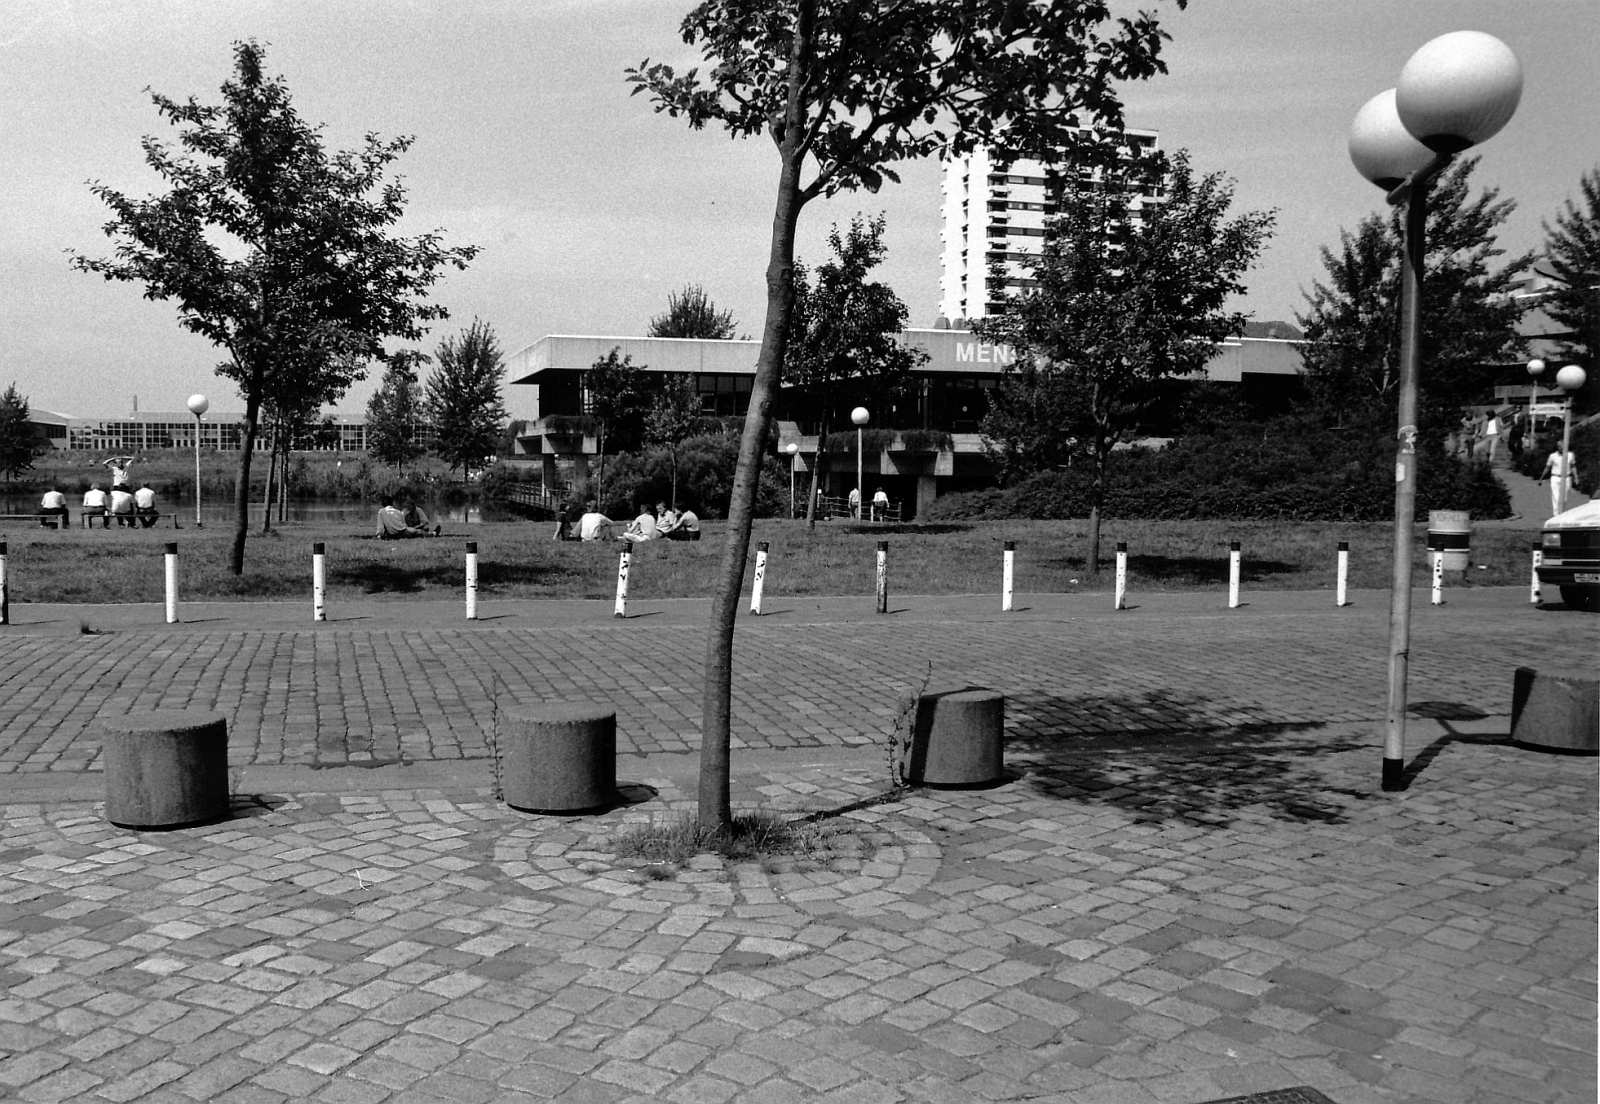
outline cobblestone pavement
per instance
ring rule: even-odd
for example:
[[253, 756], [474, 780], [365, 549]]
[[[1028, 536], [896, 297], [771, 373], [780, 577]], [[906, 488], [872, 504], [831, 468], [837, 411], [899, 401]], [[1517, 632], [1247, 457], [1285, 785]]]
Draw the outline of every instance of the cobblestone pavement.
[[[774, 601], [738, 629], [736, 804], [799, 818], [813, 838], [810, 853], [755, 863], [699, 857], [677, 868], [617, 854], [630, 829], [669, 826], [693, 804], [702, 606], [647, 604], [619, 622], [603, 603], [486, 605], [479, 624], [440, 604], [362, 605], [316, 626], [299, 607], [192, 607], [171, 627], [158, 609], [14, 607], [0, 666], [0, 1098], [21, 1100], [224, 1101], [1030, 1101], [1181, 1104], [1308, 1084], [1338, 1103], [1595, 1100], [1597, 760], [1537, 752], [1508, 743], [1511, 671], [1519, 663], [1593, 663], [1600, 619], [1528, 607], [1524, 592], [1467, 589], [1415, 613], [1409, 789], [1378, 793], [1387, 606], [1380, 594], [1335, 611], [1328, 595], [1249, 594], [1244, 609], [1220, 609], [1218, 595], [1152, 595], [1119, 614], [1090, 599], [1025, 596], [1004, 616], [992, 599], [900, 599], [885, 618], [843, 600]], [[238, 790], [230, 820], [161, 834], [123, 831], [102, 819], [96, 715], [156, 706], [219, 709], [228, 716]], [[595, 696], [617, 704], [623, 803], [600, 816], [534, 817], [496, 803], [488, 741], [497, 702]], [[883, 745], [901, 695], [925, 683], [1005, 690], [1008, 779], [986, 789], [888, 791]]]

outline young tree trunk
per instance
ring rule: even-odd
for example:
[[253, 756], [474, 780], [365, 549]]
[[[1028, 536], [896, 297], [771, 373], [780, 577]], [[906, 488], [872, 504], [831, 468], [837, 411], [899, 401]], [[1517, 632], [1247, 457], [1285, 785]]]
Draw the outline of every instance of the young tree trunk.
[[1087, 557], [1086, 572], [1091, 577], [1097, 577], [1099, 572], [1101, 537], [1101, 518], [1105, 489], [1105, 479], [1108, 453], [1097, 448], [1095, 455], [1095, 467], [1090, 493], [1090, 508], [1087, 547]]
[[818, 490], [827, 464], [825, 446], [830, 424], [826, 393], [824, 391], [824, 405], [822, 418], [819, 426], [818, 443], [813, 466], [810, 488], [807, 503], [806, 517], [809, 529], [814, 531], [816, 520], [816, 506]]
[[270, 533], [272, 528], [272, 508], [274, 500], [275, 480], [278, 468], [278, 440], [280, 431], [275, 425], [269, 445], [269, 463], [263, 501], [263, 533]]
[[246, 410], [242, 429], [241, 450], [235, 490], [235, 513], [234, 538], [230, 553], [229, 571], [236, 576], [242, 576], [245, 546], [247, 539], [250, 474], [253, 451], [258, 432], [258, 423], [260, 411], [260, 393], [262, 388], [264, 372], [260, 365], [251, 369], [250, 385], [246, 390]]
[[748, 551], [763, 446], [783, 360], [794, 298], [793, 275], [795, 232], [803, 202], [799, 184], [802, 156], [802, 87], [804, 63], [810, 59], [812, 26], [805, 4], [800, 6], [789, 62], [789, 105], [779, 150], [781, 160], [766, 278], [767, 306], [761, 348], [742, 434], [728, 514], [727, 534], [715, 589], [704, 663], [700, 769], [698, 787], [698, 823], [702, 829], [723, 833], [731, 824], [730, 780], [731, 696], [734, 626]]
[[288, 475], [292, 452], [292, 441], [285, 440], [281, 463], [278, 496], [277, 501], [278, 521], [281, 525], [286, 519], [286, 513], [288, 493]]

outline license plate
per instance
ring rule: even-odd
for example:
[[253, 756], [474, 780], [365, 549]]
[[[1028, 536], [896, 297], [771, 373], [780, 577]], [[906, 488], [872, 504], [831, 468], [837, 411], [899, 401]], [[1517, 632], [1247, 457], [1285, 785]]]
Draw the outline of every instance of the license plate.
[[1587, 583], [1600, 584], [1600, 573], [1594, 572], [1579, 572], [1574, 575], [1575, 582], [1580, 583]]

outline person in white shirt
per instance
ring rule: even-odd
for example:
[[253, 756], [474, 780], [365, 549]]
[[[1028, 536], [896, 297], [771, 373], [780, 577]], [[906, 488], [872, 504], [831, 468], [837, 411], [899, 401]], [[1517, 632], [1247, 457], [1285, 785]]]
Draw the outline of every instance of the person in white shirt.
[[136, 527], [137, 521], [135, 516], [134, 497], [130, 491], [124, 487], [120, 489], [114, 487], [110, 496], [110, 513], [120, 527]]
[[135, 513], [145, 529], [154, 526], [159, 516], [155, 503], [155, 493], [147, 482], [141, 484], [133, 495]]
[[64, 529], [69, 528], [70, 518], [65, 494], [53, 488], [43, 494], [39, 509], [41, 527]]
[[875, 491], [872, 501], [872, 512], [874, 521], [886, 520], [890, 501], [885, 490], [879, 486]]
[[585, 502], [585, 512], [580, 516], [578, 524], [579, 540], [586, 541], [611, 540], [613, 536], [613, 521], [598, 511], [596, 500], [590, 499]]
[[111, 474], [113, 491], [120, 489], [131, 493], [132, 489], [129, 485], [129, 475], [134, 456], [114, 456], [103, 461], [103, 466], [107, 467]]
[[656, 520], [647, 502], [641, 502], [640, 511], [638, 515], [622, 534], [622, 539], [631, 543], [640, 543], [651, 540], [656, 539], [659, 534]]
[[109, 528], [110, 520], [108, 512], [109, 502], [107, 495], [98, 483], [94, 483], [89, 490], [84, 493], [82, 505], [85, 527], [91, 527], [90, 518], [97, 516], [101, 518], [103, 528]]
[[1567, 497], [1566, 491], [1571, 485], [1576, 476], [1576, 462], [1575, 453], [1570, 450], [1564, 453], [1558, 447], [1549, 454], [1539, 477], [1540, 482], [1550, 477], [1551, 509], [1552, 515], [1561, 512]]
[[692, 509], [685, 508], [677, 512], [672, 529], [665, 534], [669, 539], [679, 541], [698, 541], [700, 537], [700, 523], [698, 517]]

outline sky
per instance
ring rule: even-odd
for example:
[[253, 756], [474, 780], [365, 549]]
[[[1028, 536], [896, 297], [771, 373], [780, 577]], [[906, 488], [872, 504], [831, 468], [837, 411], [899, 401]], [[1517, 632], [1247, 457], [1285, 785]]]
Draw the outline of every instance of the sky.
[[[109, 256], [105, 207], [88, 188], [96, 180], [141, 197], [163, 189], [143, 161], [140, 138], [175, 134], [155, 113], [148, 91], [214, 103], [231, 69], [231, 42], [251, 37], [268, 44], [267, 69], [285, 78], [301, 117], [322, 127], [330, 148], [353, 148], [367, 132], [416, 137], [396, 167], [410, 192], [403, 234], [442, 229], [448, 242], [482, 248], [471, 268], [440, 280], [431, 296], [451, 312], [421, 344], [425, 351], [482, 317], [508, 355], [549, 333], [641, 335], [675, 290], [696, 282], [752, 336], [760, 331], [777, 159], [767, 138], [738, 140], [658, 114], [624, 82], [624, 70], [647, 59], [685, 65], [695, 60], [676, 32], [690, 0], [4, 0], [0, 7], [0, 335], [0, 387], [13, 382], [34, 407], [85, 417], [181, 410], [190, 393], [207, 393], [216, 411], [243, 409], [232, 385], [213, 374], [221, 351], [178, 327], [175, 307], [69, 267], [69, 255]], [[1518, 204], [1499, 241], [1511, 254], [1541, 247], [1544, 231], [1600, 159], [1599, 65], [1600, 3], [1588, 0], [1192, 0], [1187, 8], [1145, 0], [1166, 18], [1168, 75], [1124, 88], [1129, 126], [1158, 130], [1164, 150], [1187, 149], [1198, 171], [1221, 171], [1236, 181], [1235, 210], [1276, 210], [1276, 232], [1252, 271], [1241, 307], [1258, 320], [1293, 319], [1322, 270], [1319, 251], [1384, 203], [1381, 193], [1357, 175], [1345, 152], [1349, 123], [1365, 100], [1393, 84], [1410, 53], [1436, 35], [1466, 28], [1495, 34], [1515, 50], [1526, 74], [1521, 106], [1504, 131], [1483, 145], [1476, 180]], [[901, 183], [809, 205], [800, 219], [800, 259], [825, 260], [827, 230], [857, 212], [886, 214], [888, 258], [879, 272], [907, 304], [912, 325], [932, 325], [939, 305], [940, 199], [937, 162], [903, 165]], [[378, 371], [347, 394], [338, 411], [359, 415], [377, 382]], [[530, 387], [506, 389], [512, 415], [527, 416]]]

